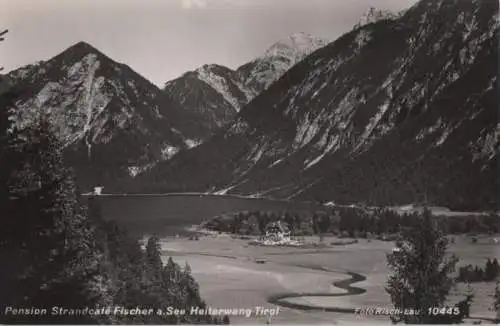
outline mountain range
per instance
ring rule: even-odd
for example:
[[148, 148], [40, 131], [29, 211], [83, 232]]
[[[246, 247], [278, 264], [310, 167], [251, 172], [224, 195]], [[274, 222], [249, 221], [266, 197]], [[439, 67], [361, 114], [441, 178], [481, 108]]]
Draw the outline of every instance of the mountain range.
[[200, 137], [198, 125], [193, 116], [154, 85], [125, 65], [117, 63], [85, 42], [79, 42], [52, 59], [11, 71], [7, 76], [13, 86], [21, 90], [13, 117], [17, 126], [21, 127], [30, 123], [42, 113], [48, 114], [66, 150], [68, 162], [75, 168], [78, 182], [85, 190], [97, 184], [106, 183], [136, 174], [146, 167], [156, 162], [170, 157], [181, 149], [187, 148]]
[[[180, 78], [168, 83], [163, 91], [126, 65], [116, 62], [86, 42], [78, 42], [53, 58], [20, 68], [9, 73], [7, 77], [16, 88], [21, 89], [14, 118], [18, 126], [29, 124], [42, 112], [48, 113], [66, 149], [68, 163], [75, 168], [79, 185], [86, 190], [97, 184], [112, 184], [119, 180], [128, 179], [183, 150], [199, 145], [220, 126], [232, 119], [238, 110], [258, 92], [258, 86], [245, 86], [246, 80], [242, 73], [217, 65], [206, 65], [194, 72], [188, 72]], [[272, 61], [280, 61], [280, 66], [291, 65], [306, 53], [306, 34], [296, 34], [291, 37], [289, 42], [279, 42], [271, 48], [282, 48], [282, 52], [271, 56], [268, 52], [245, 67], [262, 65], [264, 61], [271, 66], [277, 65]], [[272, 78], [277, 79], [282, 70], [268, 73], [261, 69], [268, 79], [265, 83], [270, 83]], [[296, 50], [292, 48], [300, 35], [302, 39]], [[178, 90], [184, 85], [184, 94]]]
[[343, 203], [365, 203], [371, 205], [396, 205], [422, 203], [465, 210], [498, 209], [498, 157], [500, 126], [498, 118], [497, 81], [498, 59], [498, 2], [493, 0], [472, 1], [450, 0], [446, 1], [423, 0], [398, 15], [376, 14], [331, 43], [300, 32], [273, 45], [260, 56], [234, 70], [217, 64], [208, 64], [166, 83], [164, 89], [159, 88], [124, 64], [117, 63], [87, 43], [80, 42], [51, 59], [12, 71], [8, 76], [13, 86], [22, 90], [12, 119], [20, 126], [28, 124], [40, 113], [48, 113], [65, 147], [68, 162], [74, 167], [80, 187], [86, 190], [101, 183], [111, 192], [200, 192]]
[[497, 88], [498, 50], [498, 1], [423, 0], [400, 15], [375, 21], [358, 27], [331, 43], [307, 56], [257, 96], [237, 114], [233, 122], [200, 146], [178, 154], [173, 159], [159, 164], [136, 179], [132, 188], [154, 192], [179, 191], [196, 191], [306, 200], [393, 205], [415, 203], [441, 205], [457, 209], [498, 209], [498, 138], [499, 134]]
[[187, 72], [180, 77], [165, 83], [164, 91], [191, 112], [198, 113], [198, 119], [203, 122], [206, 132], [210, 135], [216, 132], [219, 128], [232, 121], [238, 112], [257, 95], [269, 87], [272, 83], [276, 81], [290, 68], [312, 52], [326, 45], [326, 40], [303, 33], [297, 33], [275, 43], [260, 56], [234, 70], [217, 64], [207, 64], [193, 71]]

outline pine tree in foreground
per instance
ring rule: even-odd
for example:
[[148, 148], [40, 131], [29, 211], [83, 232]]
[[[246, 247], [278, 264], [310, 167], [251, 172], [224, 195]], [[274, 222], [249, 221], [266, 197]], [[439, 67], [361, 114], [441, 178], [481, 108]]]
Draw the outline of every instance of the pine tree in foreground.
[[450, 274], [454, 271], [458, 258], [454, 256], [448, 257], [447, 252], [448, 241], [443, 231], [439, 229], [429, 210], [425, 210], [422, 214], [414, 216], [415, 222], [412, 227], [406, 228], [401, 231], [400, 239], [396, 243], [396, 250], [387, 256], [388, 264], [391, 270], [386, 291], [390, 296], [392, 302], [396, 308], [401, 310], [412, 309], [419, 313], [412, 315], [403, 314], [390, 318], [394, 323], [403, 322], [407, 324], [437, 324], [460, 323], [466, 314], [473, 296], [469, 296], [457, 306], [460, 310], [459, 315], [445, 316], [439, 312], [429, 314], [429, 309], [445, 306], [447, 297], [455, 282]]
[[2, 315], [2, 322], [11, 323], [27, 322], [32, 323], [85, 323], [104, 322], [89, 316], [52, 315], [51, 308], [58, 307], [65, 309], [91, 307], [109, 302], [102, 295], [103, 291], [98, 274], [99, 255], [93, 239], [93, 229], [89, 223], [77, 199], [75, 186], [70, 173], [65, 167], [63, 163], [61, 146], [46, 117], [42, 117], [36, 124], [21, 131], [16, 131], [11, 134], [11, 149], [9, 159], [17, 164], [10, 166], [15, 168], [8, 172], [8, 194], [8, 198], [3, 198], [8, 208], [8, 214], [1, 219], [2, 239], [0, 265], [8, 266], [6, 275], [2, 275], [3, 306], [34, 307], [46, 309], [50, 312], [42, 316], [20, 316]]
[[[63, 309], [75, 309], [120, 306], [131, 307], [148, 305], [162, 307], [170, 305], [182, 307], [192, 305], [205, 306], [200, 298], [197, 284], [191, 275], [189, 265], [183, 270], [171, 260], [167, 266], [163, 266], [157, 238], [151, 238], [144, 253], [136, 240], [130, 237], [113, 223], [104, 221], [98, 201], [90, 199], [88, 212], [82, 207], [71, 173], [64, 165], [62, 147], [52, 128], [48, 117], [41, 115], [36, 123], [22, 130], [14, 130], [9, 120], [9, 111], [14, 108], [16, 92], [0, 83], [0, 317], [0, 324], [57, 324], [134, 323], [138, 324], [193, 323], [214, 323], [210, 316], [180, 318], [120, 316], [116, 317], [66, 314]], [[46, 315], [11, 315], [5, 313], [7, 307], [32, 307], [48, 309]], [[56, 307], [63, 314], [52, 315], [52, 307]], [[2, 42], [5, 32], [1, 32], [0, 37]]]
[[[15, 109], [15, 100], [21, 91], [7, 81], [5, 76], [0, 76], [0, 210], [1, 214], [0, 229], [0, 323], [76, 323], [105, 322], [82, 317], [50, 316], [52, 307], [89, 306], [100, 303], [106, 303], [103, 299], [98, 278], [94, 271], [98, 258], [92, 242], [92, 228], [88, 224], [77, 200], [73, 182], [62, 162], [61, 147], [54, 135], [46, 119], [40, 119], [38, 123], [23, 130], [15, 130], [9, 118], [11, 110]], [[48, 308], [48, 314], [40, 316], [13, 316], [5, 312], [7, 307], [27, 307]], [[0, 33], [0, 42], [4, 39], [5, 31]]]
[[[123, 228], [110, 221], [102, 220], [99, 198], [89, 198], [89, 215], [96, 226], [97, 235], [99, 246], [104, 253], [104, 257], [101, 272], [105, 278], [110, 281], [114, 306], [133, 307], [137, 306], [148, 307], [157, 311], [170, 306], [180, 309], [184, 308], [188, 310], [193, 306], [205, 307], [205, 303], [200, 297], [198, 285], [192, 276], [189, 265], [183, 269], [170, 258], [164, 267], [161, 258], [161, 250], [158, 238], [153, 236], [148, 239], [144, 251], [136, 240]], [[155, 314], [148, 316], [118, 316], [114, 322], [126, 324], [212, 324], [216, 321], [209, 316], [192, 316], [188, 314], [184, 316]]]

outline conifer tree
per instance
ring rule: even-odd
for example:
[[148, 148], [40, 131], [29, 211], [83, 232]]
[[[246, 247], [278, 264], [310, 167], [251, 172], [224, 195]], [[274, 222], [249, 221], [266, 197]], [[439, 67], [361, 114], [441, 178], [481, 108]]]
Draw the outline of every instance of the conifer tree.
[[[1, 211], [6, 213], [7, 205], [7, 201], [9, 197], [8, 182], [8, 172], [13, 169], [9, 166], [13, 163], [10, 157], [10, 139], [8, 131], [11, 126], [9, 119], [9, 111], [12, 109], [14, 100], [13, 99], [11, 86], [8, 79], [4, 76], [0, 75], [0, 207]], [[7, 32], [7, 30], [0, 32], [0, 42], [4, 41], [4, 36]]]
[[165, 307], [169, 305], [169, 301], [168, 294], [165, 288], [162, 275], [163, 271], [163, 266], [161, 258], [161, 249], [159, 239], [155, 236], [148, 238], [145, 251], [145, 274], [141, 281], [141, 284], [147, 296], [141, 303], [157, 309]]
[[[2, 219], [2, 265], [8, 265], [10, 273], [8, 279], [10, 288], [5, 291], [4, 304], [23, 306], [32, 306], [50, 309], [55, 306], [63, 308], [79, 308], [106, 303], [98, 273], [99, 255], [93, 239], [93, 229], [89, 223], [75, 194], [76, 190], [69, 170], [64, 167], [61, 148], [47, 117], [41, 117], [36, 124], [13, 134], [12, 149], [9, 159], [16, 162], [16, 168], [10, 172], [7, 180], [9, 215]], [[9, 316], [3, 316], [6, 322], [52, 323], [56, 322], [79, 323], [88, 323], [97, 321], [89, 316], [54, 316], [48, 314], [44, 316], [24, 316], [24, 321], [18, 316], [12, 316], [13, 320], [9, 320]]]
[[[447, 297], [454, 284], [454, 278], [449, 274], [453, 271], [458, 260], [454, 255], [447, 259], [447, 237], [438, 227], [429, 210], [425, 210], [422, 215], [414, 216], [416, 220], [413, 227], [403, 229], [400, 238], [396, 244], [397, 250], [387, 256], [389, 266], [391, 271], [386, 289], [396, 309], [403, 309], [411, 308], [419, 311], [420, 315], [404, 315], [391, 317], [392, 321], [416, 324], [422, 324], [445, 323], [437, 317], [428, 314], [428, 309], [432, 307], [443, 307]], [[471, 297], [462, 303], [470, 304]]]
[[188, 309], [192, 306], [199, 306], [202, 304], [201, 300], [199, 296], [199, 287], [197, 283], [191, 274], [191, 268], [187, 262], [186, 263], [181, 275], [180, 284], [181, 290], [185, 299], [185, 305]]
[[[21, 270], [17, 263], [15, 253], [9, 250], [8, 233], [8, 217], [12, 215], [10, 201], [9, 177], [13, 167], [11, 148], [11, 138], [8, 131], [11, 126], [9, 119], [9, 111], [12, 107], [13, 102], [10, 93], [10, 86], [4, 76], [0, 76], [0, 210], [2, 217], [0, 220], [0, 264], [3, 268], [0, 268], [0, 323], [4, 320], [3, 313], [6, 307], [12, 300], [15, 289], [12, 281], [16, 278], [17, 274]], [[3, 36], [6, 31], [0, 33], [0, 42], [4, 40]], [[8, 260], [12, 260], [12, 265], [8, 265]]]
[[[488, 258], [486, 264], [484, 272], [484, 277], [486, 281], [494, 279], [495, 275], [494, 276], [495, 270], [494, 272], [494, 267], [493, 263], [490, 258]], [[479, 279], [480, 282], [483, 279]]]
[[[8, 130], [10, 126], [9, 117], [9, 109], [11, 108], [12, 104], [8, 94], [10, 85], [4, 76], [0, 76], [0, 208], [2, 212], [6, 212], [7, 206], [7, 201], [9, 197], [8, 184], [8, 171], [10, 171], [9, 162], [9, 139]], [[0, 42], [4, 40], [2, 36], [6, 34], [6, 30], [0, 33]], [[4, 238], [0, 238], [1, 241]]]
[[155, 236], [148, 238], [146, 249], [146, 267], [150, 275], [153, 280], [158, 281], [161, 279], [162, 268], [163, 268], [161, 257], [161, 248], [159, 243], [159, 239]]
[[490, 281], [495, 280], [498, 276], [499, 271], [499, 267], [497, 258], [495, 258], [492, 260], [488, 259], [489, 264], [489, 268], [488, 266], [488, 262], [487, 265], [485, 273], [486, 281]]

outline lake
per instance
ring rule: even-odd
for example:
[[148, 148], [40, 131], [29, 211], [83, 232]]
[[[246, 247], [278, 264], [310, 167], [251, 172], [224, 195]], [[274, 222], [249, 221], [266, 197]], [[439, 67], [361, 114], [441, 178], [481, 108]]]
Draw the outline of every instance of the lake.
[[315, 211], [328, 211], [325, 207], [314, 203], [277, 200], [258, 198], [248, 198], [226, 195], [188, 194], [169, 194], [165, 195], [102, 195], [97, 197], [101, 205], [103, 217], [109, 220], [114, 220], [127, 227], [131, 233], [138, 235], [149, 234], [156, 234], [160, 236], [169, 236], [185, 232], [185, 228], [202, 222], [222, 214], [241, 211], [263, 211], [288, 212], [302, 215], [311, 214]]

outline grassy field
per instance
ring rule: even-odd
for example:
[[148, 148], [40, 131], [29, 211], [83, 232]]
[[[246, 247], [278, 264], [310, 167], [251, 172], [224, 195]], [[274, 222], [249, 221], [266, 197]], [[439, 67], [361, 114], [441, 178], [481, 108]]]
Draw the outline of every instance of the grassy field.
[[[200, 287], [202, 296], [212, 307], [229, 308], [252, 308], [257, 306], [276, 307], [268, 302], [271, 297], [281, 294], [308, 293], [308, 296], [282, 299], [290, 303], [320, 307], [354, 308], [359, 307], [390, 307], [390, 301], [384, 289], [387, 278], [386, 254], [392, 250], [393, 244], [389, 242], [361, 239], [357, 243], [313, 249], [250, 246], [248, 240], [234, 239], [229, 236], [203, 237], [198, 241], [191, 241], [184, 237], [176, 238], [175, 234], [183, 234], [186, 227], [198, 224], [215, 216], [238, 211], [286, 211], [302, 215], [326, 209], [315, 204], [219, 196], [194, 194], [190, 195], [128, 196], [103, 196], [99, 198], [105, 218], [116, 220], [138, 235], [157, 234], [164, 238], [162, 245], [165, 259], [171, 256], [180, 263], [188, 262]], [[313, 310], [309, 311], [280, 307], [280, 311], [271, 323], [291, 323], [314, 324], [322, 323], [375, 321], [388, 322], [388, 317], [366, 317], [362, 320], [352, 314]], [[487, 258], [500, 257], [500, 246], [491, 244], [488, 237], [479, 237], [476, 244], [468, 236], [457, 236], [450, 250], [461, 258], [458, 267], [469, 264], [483, 266]], [[476, 296], [470, 313], [474, 316], [495, 317], [491, 309], [494, 283], [473, 283], [472, 288]], [[360, 295], [336, 296], [314, 296], [315, 293], [339, 295], [347, 291], [332, 284], [349, 278], [348, 271], [365, 275], [366, 280], [352, 285], [367, 290]], [[231, 322], [244, 324], [265, 323], [268, 317], [262, 316], [252, 316], [251, 318], [233, 317]], [[450, 299], [454, 303], [470, 290], [462, 284], [454, 290]], [[332, 237], [326, 237], [323, 242], [328, 243], [340, 240]], [[307, 237], [306, 242], [317, 242], [319, 237]]]
[[[192, 268], [193, 273], [200, 285], [202, 295], [211, 306], [224, 308], [229, 307], [247, 308], [258, 306], [273, 306], [266, 301], [271, 296], [282, 293], [346, 293], [331, 284], [347, 278], [346, 271], [355, 272], [366, 276], [366, 280], [352, 285], [365, 289], [365, 294], [334, 297], [312, 295], [305, 297], [284, 299], [290, 302], [312, 306], [349, 308], [364, 307], [390, 307], [390, 301], [384, 290], [388, 272], [385, 255], [392, 250], [393, 243], [362, 239], [358, 243], [344, 246], [336, 246], [324, 249], [300, 249], [294, 248], [249, 246], [245, 240], [233, 239], [227, 235], [217, 237], [202, 237], [198, 242], [185, 239], [166, 239], [162, 244], [165, 258], [172, 256], [181, 263], [188, 262]], [[279, 315], [273, 318], [273, 323], [322, 323], [363, 321], [352, 314], [317, 311], [303, 311], [281, 307]], [[484, 265], [486, 257], [499, 257], [499, 250], [484, 238], [474, 245], [467, 237], [457, 237], [450, 250], [462, 258], [458, 265], [471, 264]], [[494, 313], [490, 310], [494, 283], [475, 283], [471, 285], [476, 297], [470, 315], [494, 318]], [[450, 302], [455, 302], [463, 298], [463, 294], [471, 290], [461, 284], [453, 292]], [[266, 320], [255, 316], [250, 318], [240, 317], [231, 318], [234, 323], [260, 323]], [[385, 321], [387, 317], [365, 317], [364, 321]], [[310, 237], [307, 241], [317, 241], [317, 237]], [[324, 242], [334, 241], [333, 237]], [[265, 263], [257, 264], [257, 259]]]

